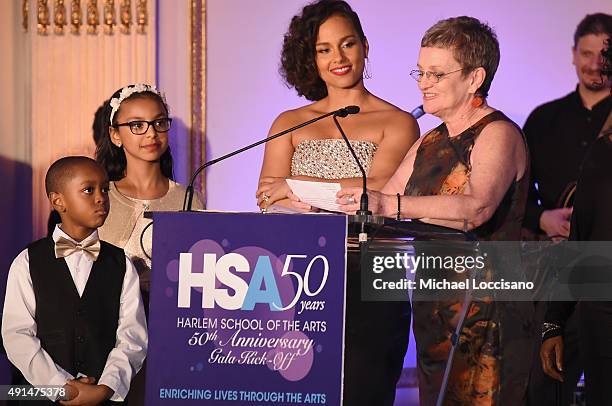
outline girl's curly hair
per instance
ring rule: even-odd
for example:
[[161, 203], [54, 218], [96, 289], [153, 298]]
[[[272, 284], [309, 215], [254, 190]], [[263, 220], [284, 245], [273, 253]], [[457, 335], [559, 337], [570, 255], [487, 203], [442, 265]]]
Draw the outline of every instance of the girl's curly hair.
[[315, 46], [319, 28], [323, 22], [333, 15], [339, 15], [347, 18], [352, 23], [362, 42], [366, 39], [358, 16], [346, 2], [341, 0], [320, 0], [304, 7], [301, 13], [292, 18], [289, 28], [284, 37], [279, 72], [288, 86], [295, 88], [299, 96], [303, 96], [309, 100], [316, 101], [327, 96], [327, 89], [318, 72], [315, 59], [316, 55]]

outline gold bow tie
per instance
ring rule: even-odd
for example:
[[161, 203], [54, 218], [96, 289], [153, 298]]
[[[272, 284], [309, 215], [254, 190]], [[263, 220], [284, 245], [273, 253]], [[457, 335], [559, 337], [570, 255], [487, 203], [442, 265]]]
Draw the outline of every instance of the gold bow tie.
[[55, 244], [55, 257], [57, 258], [66, 257], [76, 252], [81, 251], [94, 262], [97, 258], [100, 251], [100, 241], [97, 239], [93, 239], [89, 241], [84, 244], [76, 243], [63, 237], [59, 237], [58, 241]]

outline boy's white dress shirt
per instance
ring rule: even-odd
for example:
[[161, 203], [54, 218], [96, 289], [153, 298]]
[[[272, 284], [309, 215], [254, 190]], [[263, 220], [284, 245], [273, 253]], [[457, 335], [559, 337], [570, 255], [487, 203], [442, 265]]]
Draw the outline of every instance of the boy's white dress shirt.
[[[37, 327], [35, 319], [36, 303], [29, 268], [28, 250], [24, 249], [14, 260], [9, 271], [2, 320], [2, 338], [9, 359], [32, 385], [63, 385], [68, 381], [76, 378], [53, 362], [52, 358], [41, 346], [40, 341], [36, 335]], [[145, 315], [140, 290], [138, 274], [130, 260], [126, 256], [126, 271], [121, 291], [116, 345], [109, 354], [103, 372], [97, 383], [106, 385], [114, 391], [111, 401], [123, 401], [127, 394], [131, 380], [142, 365], [146, 354], [148, 340]], [[82, 296], [93, 265], [92, 260], [80, 250], [64, 258], [79, 295]], [[75, 242], [57, 225], [52, 236], [54, 242], [63, 237]], [[81, 243], [98, 238], [98, 232], [95, 231]]]

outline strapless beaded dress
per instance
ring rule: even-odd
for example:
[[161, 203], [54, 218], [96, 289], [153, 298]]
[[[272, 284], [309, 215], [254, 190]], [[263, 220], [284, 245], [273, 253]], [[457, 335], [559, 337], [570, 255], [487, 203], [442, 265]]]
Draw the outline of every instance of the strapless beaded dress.
[[[305, 140], [299, 143], [294, 152], [291, 164], [291, 176], [308, 176], [329, 179], [339, 179], [360, 177], [361, 173], [344, 140], [340, 139], [315, 139], [313, 140]], [[377, 144], [370, 141], [365, 141], [349, 140], [367, 175], [378, 147]]]
[[[361, 270], [359, 252], [349, 251], [347, 255], [347, 267], [344, 378], [343, 406], [365, 405], [392, 406], [394, 402], [395, 387], [401, 373], [408, 342], [410, 323], [410, 302], [366, 302], [361, 300]], [[291, 176], [307, 176], [325, 179], [339, 179], [361, 177], [361, 173], [345, 142], [341, 139], [318, 139], [301, 141], [298, 145], [292, 158]], [[366, 173], [369, 173], [378, 145], [370, 141], [350, 140], [351, 144]]]

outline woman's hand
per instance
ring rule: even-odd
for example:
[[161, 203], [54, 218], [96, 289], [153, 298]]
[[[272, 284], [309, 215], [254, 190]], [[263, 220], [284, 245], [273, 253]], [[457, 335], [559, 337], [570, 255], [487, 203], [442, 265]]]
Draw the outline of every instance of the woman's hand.
[[288, 197], [290, 201], [292, 206], [298, 210], [304, 212], [317, 212], [320, 210], [319, 209], [301, 201], [298, 196], [294, 194], [290, 191], [287, 196]]
[[259, 186], [256, 192], [257, 204], [261, 209], [266, 209], [271, 205], [280, 200], [286, 199], [290, 189], [285, 178], [279, 177], [273, 177], [268, 176], [260, 178]]
[[[395, 207], [395, 211], [391, 210], [392, 200], [396, 202], [396, 197], [391, 195], [384, 194], [380, 192], [371, 190], [367, 190], [368, 198], [368, 208], [373, 214], [377, 214], [389, 217], [395, 216], [398, 207]], [[363, 189], [358, 187], [348, 187], [346, 188], [342, 188], [336, 195], [337, 199], [336, 201], [340, 206], [340, 210], [348, 214], [355, 214], [360, 207], [360, 201]]]

